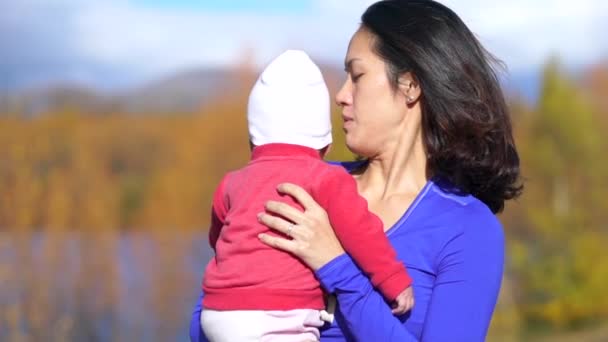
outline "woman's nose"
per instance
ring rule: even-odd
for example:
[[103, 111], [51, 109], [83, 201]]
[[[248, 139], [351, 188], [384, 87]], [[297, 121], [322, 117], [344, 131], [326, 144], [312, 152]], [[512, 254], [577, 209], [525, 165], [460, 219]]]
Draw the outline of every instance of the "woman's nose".
[[349, 78], [347, 78], [345, 82], [344, 82], [342, 86], [336, 94], [335, 99], [336, 104], [341, 107], [347, 106], [348, 105], [352, 103], [351, 83]]

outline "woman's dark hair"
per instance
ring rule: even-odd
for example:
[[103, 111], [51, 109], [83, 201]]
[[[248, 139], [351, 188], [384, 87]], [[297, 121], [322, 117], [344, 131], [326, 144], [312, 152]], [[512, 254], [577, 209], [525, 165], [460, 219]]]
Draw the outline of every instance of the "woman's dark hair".
[[362, 28], [373, 34], [373, 51], [386, 62], [389, 79], [394, 89], [398, 89], [398, 78], [406, 72], [411, 72], [421, 87], [421, 98], [423, 139], [427, 155], [427, 174], [450, 182], [459, 192], [473, 195], [482, 201], [495, 213], [501, 212], [504, 207], [504, 201], [517, 197], [523, 188], [520, 182], [519, 158], [514, 143], [508, 109], [495, 72], [492, 67], [501, 63], [488, 53], [458, 16], [446, 6], [430, 0], [384, 0], [371, 5], [362, 16]]

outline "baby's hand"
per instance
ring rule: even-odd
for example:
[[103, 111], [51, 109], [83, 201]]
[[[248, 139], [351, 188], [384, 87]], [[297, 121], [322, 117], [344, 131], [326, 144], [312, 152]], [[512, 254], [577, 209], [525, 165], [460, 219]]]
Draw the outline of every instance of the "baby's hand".
[[414, 301], [413, 290], [411, 286], [410, 286], [397, 296], [393, 304], [392, 313], [398, 315], [404, 314], [411, 309], [414, 305]]

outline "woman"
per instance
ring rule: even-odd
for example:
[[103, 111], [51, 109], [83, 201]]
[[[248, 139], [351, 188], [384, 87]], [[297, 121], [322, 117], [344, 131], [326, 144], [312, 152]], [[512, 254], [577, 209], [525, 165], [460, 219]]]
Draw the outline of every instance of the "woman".
[[[260, 213], [260, 221], [272, 229], [292, 235], [292, 240], [262, 234], [259, 239], [272, 247], [291, 252], [314, 270], [326, 290], [336, 295], [338, 303], [334, 323], [322, 331], [322, 341], [360, 340], [365, 341], [481, 341], [485, 338], [499, 291], [504, 262], [504, 240], [502, 228], [495, 215], [503, 209], [504, 201], [520, 195], [519, 161], [513, 140], [507, 107], [491, 64], [494, 60], [483, 48], [456, 14], [442, 4], [426, 0], [387, 0], [371, 5], [363, 15], [361, 26], [351, 39], [345, 61], [347, 79], [335, 98], [342, 109], [347, 148], [366, 159], [360, 162], [342, 163], [357, 181], [360, 194], [367, 199], [369, 208], [382, 219], [388, 237], [414, 280], [415, 307], [408, 313], [397, 317], [341, 247], [334, 234], [325, 212], [302, 188], [292, 184], [281, 184], [278, 190], [294, 197], [304, 208], [303, 212], [280, 202], [267, 202], [268, 213]], [[196, 342], [202, 334], [199, 327], [200, 303], [193, 315], [191, 337]]]

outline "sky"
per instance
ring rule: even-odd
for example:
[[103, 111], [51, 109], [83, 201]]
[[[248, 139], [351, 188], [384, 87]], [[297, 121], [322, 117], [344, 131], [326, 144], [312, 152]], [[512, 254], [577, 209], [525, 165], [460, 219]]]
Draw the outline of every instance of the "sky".
[[[366, 0], [198, 0], [0, 0], [0, 88], [13, 89], [65, 82], [81, 83], [95, 88], [116, 89], [132, 86], [181, 71], [202, 68], [229, 67], [246, 61], [261, 66], [285, 49], [304, 49], [317, 61], [341, 66], [349, 39], [358, 26], [361, 13], [374, 1]], [[518, 75], [536, 72], [550, 56], [558, 56], [567, 67], [575, 69], [606, 59], [608, 55], [608, 1], [600, 0], [511, 0], [507, 1], [475, 0], [444, 0], [465, 22], [491, 52], [506, 63], [510, 72]]]

